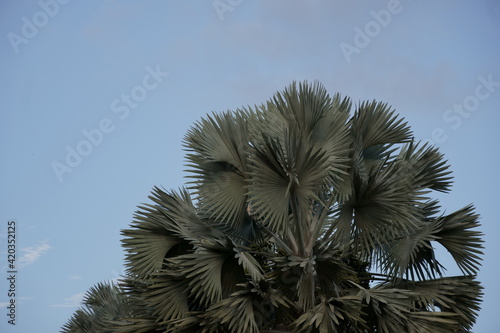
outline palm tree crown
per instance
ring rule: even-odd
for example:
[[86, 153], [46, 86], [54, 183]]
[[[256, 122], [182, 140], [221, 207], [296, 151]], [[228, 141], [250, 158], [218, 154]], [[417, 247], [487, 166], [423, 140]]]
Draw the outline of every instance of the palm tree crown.
[[[184, 140], [190, 182], [187, 189], [168, 191], [155, 187], [150, 198], [152, 203], [141, 205], [129, 229], [122, 230], [128, 275], [117, 285], [100, 284], [88, 295], [85, 309], [78, 311], [63, 328], [63, 332], [89, 332], [82, 323], [92, 322], [111, 332], [238, 332], [468, 332], [474, 324], [482, 295], [482, 288], [475, 279], [481, 259], [482, 240], [477, 216], [471, 204], [448, 215], [441, 213], [438, 201], [430, 197], [434, 191], [449, 193], [452, 181], [448, 165], [437, 148], [414, 141], [410, 127], [385, 103], [365, 102], [353, 109], [349, 99], [329, 95], [322, 85], [305, 83], [291, 85], [262, 106], [206, 116], [189, 130]], [[434, 244], [439, 244], [449, 252], [462, 272], [461, 276], [444, 277], [444, 268], [436, 258]], [[101, 293], [100, 303], [88, 302]]]

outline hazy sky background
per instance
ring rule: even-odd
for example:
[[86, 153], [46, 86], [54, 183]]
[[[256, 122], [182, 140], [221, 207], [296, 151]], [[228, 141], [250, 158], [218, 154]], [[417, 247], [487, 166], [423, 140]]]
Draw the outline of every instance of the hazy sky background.
[[[57, 332], [73, 313], [86, 290], [98, 282], [117, 278], [124, 272], [120, 230], [128, 227], [137, 205], [148, 201], [147, 196], [154, 185], [174, 189], [184, 185], [182, 138], [192, 123], [207, 113], [262, 103], [294, 80], [320, 80], [330, 92], [352, 97], [354, 103], [374, 99], [390, 103], [412, 126], [416, 139], [433, 140], [449, 160], [456, 179], [451, 194], [440, 197], [447, 214], [472, 202], [481, 215], [486, 248], [484, 262], [479, 278], [485, 287], [484, 301], [474, 333], [498, 331], [498, 288], [500, 242], [498, 196], [500, 101], [500, 1], [404, 1], [256, 1], [242, 0], [198, 1], [95, 1], [42, 0], [38, 1], [2, 1], [0, 5], [0, 60], [1, 74], [0, 153], [1, 159], [0, 198], [0, 332]], [[7, 325], [7, 222], [16, 220], [18, 255], [16, 326]], [[445, 253], [441, 255], [450, 276], [459, 273]]]

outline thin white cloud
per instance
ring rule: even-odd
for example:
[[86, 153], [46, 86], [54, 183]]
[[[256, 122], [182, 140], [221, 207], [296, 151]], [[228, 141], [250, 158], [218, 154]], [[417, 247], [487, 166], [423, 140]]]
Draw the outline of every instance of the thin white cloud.
[[70, 275], [69, 279], [72, 280], [80, 280], [82, 277], [83, 276], [75, 275]]
[[[16, 300], [17, 303], [19, 304], [23, 304], [23, 301], [28, 301], [33, 299], [33, 297], [18, 297]], [[0, 308], [4, 308], [6, 307], [11, 303], [9, 302], [0, 302]]]
[[40, 244], [35, 246], [34, 246], [23, 248], [20, 249], [21, 255], [17, 262], [17, 266], [20, 268], [24, 267], [33, 263], [45, 252], [51, 248], [51, 246], [46, 242], [48, 241], [45, 241]]
[[73, 295], [67, 298], [65, 298], [63, 303], [59, 304], [52, 305], [52, 307], [63, 308], [76, 308], [82, 305], [82, 300], [85, 294], [85, 292], [81, 292]]

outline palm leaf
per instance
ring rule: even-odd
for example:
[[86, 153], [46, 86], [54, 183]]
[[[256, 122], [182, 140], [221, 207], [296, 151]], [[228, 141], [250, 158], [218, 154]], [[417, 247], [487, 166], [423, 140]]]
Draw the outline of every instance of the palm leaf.
[[342, 290], [346, 287], [343, 283], [347, 280], [358, 280], [358, 278], [355, 271], [350, 268], [345, 262], [340, 259], [341, 254], [339, 251], [331, 250], [318, 255], [316, 259], [316, 266], [317, 282], [322, 291], [326, 295], [331, 295], [337, 297], [341, 296]]
[[393, 287], [409, 289], [416, 293], [419, 299], [417, 305], [419, 309], [430, 311], [434, 313], [437, 311], [451, 313], [455, 315], [455, 319], [461, 330], [469, 332], [476, 320], [478, 312], [480, 309], [479, 305], [483, 294], [481, 285], [473, 277], [467, 276], [460, 276], [458, 277], [445, 277], [443, 278], [416, 282], [404, 280], [393, 284]]
[[128, 316], [124, 316], [119, 320], [113, 322], [114, 332], [127, 333], [132, 333], [136, 332], [141, 333], [151, 333], [160, 331], [164, 331], [166, 327], [158, 323], [155, 315], [154, 314], [154, 308], [144, 300], [144, 291], [147, 290], [147, 284], [143, 281], [131, 276], [127, 276], [119, 281], [119, 286], [123, 291], [131, 308], [131, 310]]
[[192, 247], [191, 242], [202, 237], [219, 238], [225, 235], [215, 226], [199, 218], [187, 192], [183, 189], [179, 194], [174, 192], [167, 193], [160, 189], [155, 187], [150, 198], [155, 204], [149, 204], [138, 207], [142, 210], [137, 212], [130, 228], [121, 232], [125, 237], [121, 242], [127, 253], [127, 266], [132, 273], [143, 276], [157, 272], [165, 265], [165, 258], [188, 252]]
[[[262, 328], [266, 328], [274, 326], [276, 321], [280, 320], [278, 313], [280, 309], [289, 308], [292, 304], [276, 290], [270, 287], [268, 282], [261, 280], [259, 283], [251, 282], [244, 284], [239, 284], [240, 289], [232, 294], [227, 298], [222, 300], [217, 303], [212, 305], [204, 315], [205, 321], [202, 323], [209, 327], [226, 328], [224, 331], [235, 332], [235, 333], [260, 332]], [[207, 328], [207, 332], [212, 331]]]
[[428, 278], [435, 278], [437, 274], [442, 275], [442, 267], [436, 259], [434, 250], [431, 243], [437, 239], [435, 232], [435, 225], [432, 223], [426, 223], [419, 227], [415, 231], [397, 238], [387, 246], [382, 247], [381, 252], [383, 257], [380, 259], [383, 272], [391, 276], [403, 277], [403, 275], [408, 275], [413, 279], [418, 279], [422, 280]]
[[187, 190], [181, 189], [179, 193], [173, 191], [166, 193], [155, 187], [156, 196], [149, 197], [156, 203], [155, 208], [164, 216], [162, 220], [166, 220], [165, 224], [174, 235], [185, 240], [197, 240], [201, 238], [218, 239], [225, 238], [225, 233], [221, 230], [222, 228], [218, 222], [211, 221], [204, 216], [199, 207], [195, 207]]
[[[313, 146], [307, 148], [307, 143], [297, 141], [292, 138], [296, 137], [286, 131], [286, 141], [282, 143], [269, 139], [263, 147], [256, 147], [257, 151], [250, 174], [249, 196], [254, 212], [264, 220], [268, 222], [271, 230], [281, 233], [292, 227], [289, 222], [290, 207], [298, 205], [303, 213], [308, 211], [313, 200], [320, 200], [316, 194], [325, 186], [332, 186], [330, 175], [332, 171], [324, 152]], [[297, 229], [303, 230], [304, 226], [293, 225]]]
[[238, 333], [246, 333], [259, 332], [254, 312], [253, 299], [250, 294], [235, 293], [231, 295], [231, 297], [224, 299], [210, 307], [204, 316], [208, 323], [209, 327], [227, 327], [228, 331]]
[[406, 122], [403, 122], [403, 119], [394, 114], [394, 110], [391, 111], [387, 103], [374, 102], [364, 102], [356, 109], [355, 113], [350, 122], [352, 131], [357, 138], [360, 138], [361, 146], [363, 150], [370, 147], [380, 145], [385, 145], [395, 143], [401, 143], [410, 141], [412, 132]]
[[70, 319], [62, 327], [60, 333], [88, 333], [95, 332], [99, 329], [99, 325], [96, 321], [96, 318], [93, 313], [85, 309], [77, 309]]
[[235, 256], [238, 260], [238, 264], [242, 266], [245, 272], [250, 276], [253, 281], [258, 282], [264, 278], [264, 273], [263, 269], [256, 259], [248, 252], [239, 250], [235, 247], [236, 254]]
[[[286, 128], [292, 132], [296, 132], [301, 141], [309, 141], [327, 152], [330, 163], [334, 163], [336, 170], [344, 170], [346, 166], [342, 164], [348, 161], [347, 156], [349, 149], [347, 120], [351, 104], [348, 98], [341, 99], [339, 94], [335, 94], [333, 100], [328, 94], [325, 88], [317, 82], [312, 85], [305, 83], [300, 83], [298, 88], [294, 81], [285, 91], [276, 93], [273, 99], [273, 103], [269, 113], [273, 114], [277, 111], [284, 120], [286, 125], [283, 127], [275, 126], [275, 128]], [[284, 139], [283, 133], [278, 133], [277, 137]]]
[[224, 296], [229, 294], [234, 291], [236, 284], [245, 280], [244, 272], [235, 257], [234, 244], [228, 240], [226, 241], [218, 241], [201, 240], [197, 246], [193, 253], [185, 254], [168, 259], [169, 269], [175, 270], [178, 277], [183, 278], [188, 280], [189, 296], [193, 298], [197, 303], [203, 306], [208, 306], [221, 300]]
[[413, 183], [413, 188], [427, 188], [443, 192], [449, 192], [452, 182], [451, 171], [448, 170], [449, 166], [443, 158], [443, 154], [439, 152], [437, 148], [429, 146], [426, 144], [420, 147], [412, 142], [403, 147], [397, 159], [399, 163], [403, 164], [406, 174], [410, 174], [413, 176], [408, 180]]
[[370, 253], [380, 245], [385, 244], [398, 236], [402, 232], [410, 232], [414, 227], [416, 222], [421, 216], [421, 212], [416, 207], [419, 200], [423, 199], [420, 192], [412, 189], [407, 180], [408, 176], [398, 172], [400, 166], [395, 161], [385, 164], [381, 164], [369, 172], [366, 179], [354, 175], [353, 180], [354, 193], [352, 197], [338, 208], [339, 213], [332, 223], [338, 232], [335, 236], [339, 244], [349, 244], [349, 239], [354, 239], [355, 246], [366, 253]]
[[414, 312], [409, 315], [408, 326], [408, 332], [414, 333], [427, 332], [445, 333], [454, 332], [458, 332], [459, 326], [456, 314], [448, 312]]
[[314, 307], [304, 313], [294, 321], [293, 325], [295, 325], [294, 332], [312, 332], [327, 333], [344, 332], [344, 328], [348, 327], [358, 332], [364, 332], [355, 328], [364, 327], [364, 321], [360, 316], [360, 305], [357, 299], [349, 296], [335, 298], [329, 298], [321, 297], [321, 301]]
[[243, 113], [233, 114], [226, 113], [219, 115], [215, 114], [201, 121], [189, 130], [184, 140], [184, 146], [189, 153], [186, 155], [188, 170], [192, 175], [187, 177], [195, 179], [191, 183], [196, 195], [207, 213], [211, 215], [217, 220], [232, 224], [240, 224], [246, 208], [246, 198], [245, 183], [247, 168], [247, 160], [249, 145], [248, 127]]
[[129, 300], [126, 295], [120, 287], [114, 283], [104, 282], [91, 287], [86, 293], [82, 302], [84, 306], [77, 310], [71, 319], [63, 327], [61, 332], [85, 332], [83, 333], [97, 332], [110, 333], [115, 332], [115, 327], [126, 318], [130, 318], [133, 312], [133, 308]]
[[165, 234], [165, 229], [151, 229], [145, 230], [143, 226], [142, 226], [132, 230], [124, 230], [122, 234], [128, 238], [122, 240], [123, 246], [128, 249], [127, 262], [126, 264], [133, 274], [144, 275], [159, 271], [162, 267], [164, 263], [164, 259], [169, 250], [180, 244], [181, 240], [168, 234]]
[[436, 222], [441, 226], [435, 236], [439, 237], [437, 241], [447, 249], [453, 257], [461, 270], [465, 274], [475, 275], [479, 269], [482, 254], [483, 242], [481, 238], [483, 234], [477, 230], [470, 230], [479, 227], [478, 215], [474, 213], [474, 206], [469, 205], [451, 214], [442, 217]]
[[370, 289], [363, 288], [357, 284], [359, 291], [357, 295], [361, 301], [367, 307], [366, 311], [371, 321], [374, 321], [377, 332], [391, 333], [394, 332], [405, 332], [407, 326], [409, 315], [416, 310], [414, 304], [417, 299], [417, 294], [408, 290], [393, 288], [388, 288], [383, 285], [378, 285]]
[[272, 258], [272, 260], [276, 266], [275, 274], [279, 282], [277, 286], [288, 291], [287, 296], [291, 299], [296, 301], [300, 308], [307, 310], [311, 309], [315, 304], [315, 289], [316, 285], [315, 276], [315, 262], [314, 258], [304, 258], [292, 255], [288, 256], [276, 256]]
[[[225, 162], [233, 166], [239, 171], [243, 173], [246, 171], [247, 161], [247, 157], [245, 150], [248, 145], [248, 130], [244, 113], [227, 113], [215, 114], [195, 124], [188, 132], [184, 140], [184, 145], [187, 151], [192, 153], [186, 155], [189, 162], [193, 157], [195, 162], [199, 162], [200, 158], [216, 162]], [[193, 165], [197, 168], [199, 166]]]
[[280, 143], [269, 138], [267, 138], [262, 147], [256, 147], [257, 151], [252, 161], [252, 167], [250, 173], [248, 194], [252, 209], [252, 213], [258, 216], [267, 223], [273, 232], [278, 231], [281, 235], [289, 226], [289, 203], [290, 199], [288, 193], [290, 181], [286, 170], [284, 170], [281, 164], [285, 162], [285, 154], [282, 149]]
[[[126, 237], [122, 241], [123, 246], [127, 252], [127, 265], [129, 269], [133, 274], [144, 275], [150, 274], [161, 269], [164, 263], [164, 259], [168, 252], [176, 246], [186, 241], [178, 236], [183, 234], [171, 219], [167, 218], [162, 210], [161, 206], [146, 205], [139, 208], [143, 211], [137, 212], [134, 220], [131, 225], [131, 229], [122, 230], [122, 235]], [[160, 194], [159, 189], [156, 189], [156, 194]]]
[[142, 294], [142, 296], [147, 303], [154, 309], [153, 314], [157, 321], [163, 321], [163, 322], [186, 317], [190, 309], [188, 299], [189, 294], [188, 281], [183, 279], [177, 278], [167, 271], [159, 272], [154, 278], [149, 279], [147, 288]]

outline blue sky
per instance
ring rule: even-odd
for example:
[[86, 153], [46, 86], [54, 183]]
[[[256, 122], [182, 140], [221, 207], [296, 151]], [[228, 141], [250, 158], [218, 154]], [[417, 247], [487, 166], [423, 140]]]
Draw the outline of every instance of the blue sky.
[[[262, 103], [294, 80], [319, 80], [331, 92], [351, 96], [354, 102], [376, 99], [390, 104], [410, 123], [417, 139], [434, 141], [449, 160], [456, 179], [451, 194], [439, 196], [447, 213], [474, 202], [481, 219], [486, 248], [483, 266], [479, 277], [485, 287], [485, 295], [475, 332], [492, 332], [497, 329], [498, 257], [500, 250], [499, 212], [497, 204], [499, 152], [500, 60], [500, 2], [493, 0], [465, 1], [383, 1], [359, 2], [306, 0], [252, 1], [247, 0], [185, 1], [95, 1], [44, 0], [0, 3], [0, 61], [1, 75], [0, 104], [0, 152], [2, 159], [0, 178], [0, 277], [0, 332], [57, 332], [75, 311], [85, 291], [99, 281], [115, 279], [123, 272], [120, 229], [127, 228], [138, 205], [146, 201], [151, 188], [156, 185], [172, 190], [184, 185], [182, 138], [192, 123], [207, 113]], [[16, 326], [7, 324], [7, 244], [7, 222], [16, 220], [18, 265]], [[449, 275], [459, 273], [445, 253], [441, 254]]]

